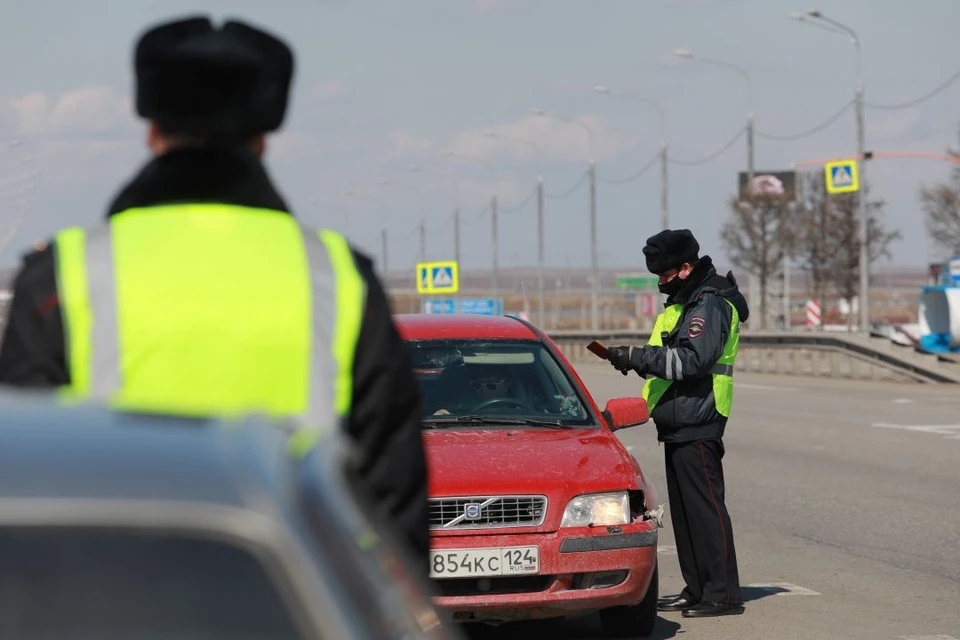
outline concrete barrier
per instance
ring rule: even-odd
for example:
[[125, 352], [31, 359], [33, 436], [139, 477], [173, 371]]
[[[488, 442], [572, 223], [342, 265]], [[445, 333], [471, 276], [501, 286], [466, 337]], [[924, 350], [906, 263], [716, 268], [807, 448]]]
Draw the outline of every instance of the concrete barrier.
[[[864, 380], [903, 382], [960, 383], [960, 363], [930, 354], [918, 353], [914, 349], [894, 344], [887, 339], [873, 338], [866, 334], [821, 334], [785, 332], [742, 333], [736, 371], [774, 375], [791, 375]], [[644, 344], [650, 335], [639, 332], [601, 332], [597, 335], [578, 332], [563, 332], [551, 333], [551, 337], [565, 356], [573, 363], [596, 362], [597, 358], [584, 347], [591, 339], [598, 339], [607, 344]]]

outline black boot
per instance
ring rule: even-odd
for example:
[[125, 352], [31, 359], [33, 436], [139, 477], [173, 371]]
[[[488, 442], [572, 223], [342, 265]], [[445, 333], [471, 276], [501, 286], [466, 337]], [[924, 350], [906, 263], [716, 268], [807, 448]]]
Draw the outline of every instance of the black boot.
[[690, 608], [696, 605], [698, 603], [683, 594], [677, 594], [679, 595], [668, 596], [658, 599], [658, 611], [682, 611]]

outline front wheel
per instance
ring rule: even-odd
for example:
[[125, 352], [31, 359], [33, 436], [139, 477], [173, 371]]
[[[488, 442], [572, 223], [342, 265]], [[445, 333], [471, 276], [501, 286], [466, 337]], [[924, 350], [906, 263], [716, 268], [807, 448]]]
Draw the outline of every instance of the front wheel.
[[658, 616], [659, 583], [658, 574], [658, 563], [655, 564], [647, 592], [642, 601], [636, 605], [616, 607], [599, 611], [600, 618], [604, 631], [611, 637], [631, 638], [652, 636]]

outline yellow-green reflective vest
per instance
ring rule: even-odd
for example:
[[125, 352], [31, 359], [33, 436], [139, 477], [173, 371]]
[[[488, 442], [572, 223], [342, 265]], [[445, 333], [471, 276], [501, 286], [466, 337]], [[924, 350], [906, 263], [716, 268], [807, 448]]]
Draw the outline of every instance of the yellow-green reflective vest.
[[344, 237], [332, 231], [309, 232], [285, 212], [220, 204], [179, 204], [125, 210], [94, 229], [68, 228], [55, 235], [56, 275], [65, 328], [66, 358], [71, 384], [61, 390], [67, 400], [98, 400], [118, 409], [200, 417], [252, 414], [301, 418], [308, 424], [328, 431], [351, 410], [353, 361], [367, 290]]
[[[732, 311], [730, 331], [724, 346], [722, 354], [713, 367], [712, 378], [715, 406], [718, 413], [722, 416], [729, 418], [733, 396], [733, 382], [732, 377], [739, 344], [739, 313], [731, 301], [725, 300], [730, 306]], [[647, 344], [655, 346], [663, 346], [661, 337], [662, 333], [671, 334], [682, 316], [684, 307], [681, 303], [669, 306], [659, 315]], [[646, 382], [643, 389], [642, 396], [647, 402], [651, 414], [660, 399], [674, 381], [651, 376]]]

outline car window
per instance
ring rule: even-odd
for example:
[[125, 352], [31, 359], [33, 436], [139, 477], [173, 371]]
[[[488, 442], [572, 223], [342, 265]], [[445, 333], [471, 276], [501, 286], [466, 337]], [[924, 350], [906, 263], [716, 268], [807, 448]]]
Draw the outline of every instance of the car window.
[[170, 535], [160, 536], [121, 530], [31, 529], [0, 530], [0, 637], [27, 640], [155, 640], [162, 637], [183, 640], [298, 640], [302, 638], [280, 594], [261, 563], [253, 554], [225, 542]]
[[422, 397], [422, 415], [425, 420], [463, 416], [487, 416], [557, 420], [574, 425], [594, 425], [579, 393], [556, 358], [538, 341], [475, 340], [461, 339], [457, 340], [420, 340], [407, 342]]

